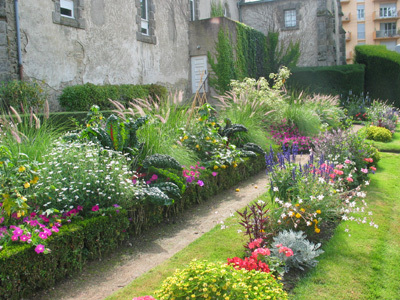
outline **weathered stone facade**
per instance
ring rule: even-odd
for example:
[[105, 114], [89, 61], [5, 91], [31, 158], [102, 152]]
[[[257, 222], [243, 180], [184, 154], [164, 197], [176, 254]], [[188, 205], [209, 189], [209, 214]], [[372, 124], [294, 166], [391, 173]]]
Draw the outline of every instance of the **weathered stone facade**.
[[[340, 64], [344, 64], [344, 37], [337, 29], [341, 28], [340, 18], [338, 16], [340, 7], [340, 3], [333, 0], [271, 0], [247, 2], [242, 1], [241, 6], [241, 21], [246, 24], [266, 34], [270, 31], [280, 31], [280, 41], [286, 46], [291, 42], [300, 41], [300, 48], [301, 54], [298, 65], [303, 66], [324, 66]], [[295, 18], [296, 24], [289, 27], [285, 26], [285, 12], [290, 10], [295, 11]]]
[[14, 5], [12, 1], [4, 0], [0, 0], [0, 82], [19, 78], [17, 75], [18, 71], [17, 44], [16, 46], [15, 14]]
[[[44, 82], [53, 97], [50, 109], [58, 110], [56, 98], [65, 86], [87, 83], [102, 84], [141, 84], [156, 83], [164, 85], [173, 90], [183, 90], [190, 94], [193, 90], [190, 83], [199, 80], [193, 75], [193, 58], [206, 57], [206, 49], [212, 51], [216, 39], [207, 37], [199, 42], [195, 35], [201, 34], [194, 29], [198, 21], [191, 22], [192, 18], [197, 21], [211, 17], [211, 4], [213, 0], [147, 0], [148, 8], [147, 32], [143, 35], [143, 21], [141, 17], [140, 0], [121, 0], [117, 1], [95, 0], [73, 0], [73, 18], [68, 18], [61, 11], [60, 0], [51, 1], [19, 1], [19, 12], [23, 76], [25, 80], [35, 79]], [[235, 21], [240, 21], [266, 34], [270, 30], [279, 30], [281, 40], [285, 42], [301, 40], [301, 55], [300, 64], [309, 66], [341, 64], [337, 49], [344, 50], [340, 45], [341, 39], [334, 35], [335, 30], [342, 27], [335, 20], [337, 8], [333, 4], [335, 0], [317, 0], [317, 6], [314, 0], [262, 0], [251, 3], [234, 0], [219, 0], [227, 17]], [[0, 82], [18, 78], [18, 63], [14, 0], [0, 0]], [[298, 23], [295, 27], [288, 30], [283, 27], [284, 9], [295, 9]], [[194, 4], [194, 17], [191, 16], [190, 3]], [[206, 42], [207, 46], [201, 46]]]

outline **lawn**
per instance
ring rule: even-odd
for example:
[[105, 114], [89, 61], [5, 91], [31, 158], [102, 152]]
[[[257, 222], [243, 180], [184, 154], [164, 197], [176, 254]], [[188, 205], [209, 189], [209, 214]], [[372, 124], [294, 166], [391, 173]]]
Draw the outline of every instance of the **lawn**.
[[400, 153], [400, 125], [397, 125], [395, 132], [393, 136], [393, 140], [390, 142], [386, 143], [382, 142], [378, 142], [374, 141], [373, 144], [375, 147], [379, 149], [379, 151], [386, 152]]
[[[347, 222], [343, 223], [337, 228], [334, 236], [324, 247], [325, 253], [320, 257], [318, 266], [307, 275], [295, 288], [292, 295], [291, 299], [308, 299], [312, 298], [319, 299], [399, 299], [400, 291], [400, 253], [399, 249], [400, 243], [400, 202], [398, 197], [400, 190], [398, 183], [400, 179], [400, 155], [384, 153], [378, 165], [378, 172], [371, 179], [371, 185], [366, 189], [368, 206], [374, 213], [374, 220], [379, 226], [378, 230], [365, 224], [359, 224]], [[350, 231], [346, 234], [345, 229], [347, 225]]]

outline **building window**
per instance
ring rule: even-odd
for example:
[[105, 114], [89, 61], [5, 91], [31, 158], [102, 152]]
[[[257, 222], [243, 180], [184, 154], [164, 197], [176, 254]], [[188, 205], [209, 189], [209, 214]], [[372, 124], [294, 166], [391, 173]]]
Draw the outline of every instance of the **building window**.
[[190, 19], [191, 21], [195, 21], [195, 1], [193, 0], [189, 0], [190, 15]]
[[141, 33], [145, 35], [149, 35], [149, 22], [148, 15], [149, 17], [148, 5], [148, 1], [146, 0], [140, 0], [141, 10]]
[[386, 4], [380, 5], [380, 17], [383, 18], [397, 17], [396, 4], [394, 3], [390, 3], [392, 4]]
[[85, 27], [85, 21], [82, 17], [83, 7], [83, 0], [54, 0], [55, 8], [53, 14], [53, 23], [68, 26], [84, 29]]
[[154, 0], [136, 0], [137, 16], [137, 20], [138, 30], [136, 34], [138, 40], [147, 43], [156, 44], [155, 29], [155, 18], [154, 20], [155, 12]]
[[360, 40], [364, 40], [365, 38], [365, 23], [358, 23], [357, 26], [357, 39]]
[[285, 10], [284, 13], [284, 17], [285, 27], [288, 28], [296, 27], [297, 23], [296, 14], [296, 9], [292, 9], [288, 10]]
[[381, 23], [380, 26], [380, 31], [381, 36], [379, 37], [391, 37], [395, 35], [396, 33], [396, 24], [395, 22], [391, 22], [389, 23]]
[[357, 5], [357, 20], [361, 21], [365, 20], [365, 5]]

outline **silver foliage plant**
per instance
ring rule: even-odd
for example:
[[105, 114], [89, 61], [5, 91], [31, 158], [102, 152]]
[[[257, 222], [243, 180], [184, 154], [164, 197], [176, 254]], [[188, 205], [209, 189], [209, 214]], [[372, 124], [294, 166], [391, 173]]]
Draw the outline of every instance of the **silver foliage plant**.
[[315, 258], [324, 252], [323, 250], [319, 249], [321, 247], [321, 243], [315, 244], [306, 239], [306, 234], [302, 231], [285, 230], [281, 232], [275, 237], [273, 239], [272, 245], [277, 245], [282, 244], [282, 246], [290, 248], [293, 252], [293, 256], [288, 257], [279, 252], [279, 247], [271, 247], [271, 256], [276, 256], [282, 259], [285, 263], [285, 272], [288, 272], [290, 268], [296, 268], [301, 270], [305, 270], [305, 268], [312, 268], [316, 266], [318, 262]]

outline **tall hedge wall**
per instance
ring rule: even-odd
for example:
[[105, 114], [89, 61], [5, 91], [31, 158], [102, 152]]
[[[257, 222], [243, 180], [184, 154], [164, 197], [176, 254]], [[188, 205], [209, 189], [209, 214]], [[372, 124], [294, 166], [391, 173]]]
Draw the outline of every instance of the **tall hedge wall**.
[[89, 83], [82, 85], [69, 86], [65, 88], [59, 98], [60, 105], [67, 111], [88, 111], [92, 105], [97, 105], [104, 109], [113, 109], [113, 106], [108, 99], [116, 100], [121, 102], [126, 103], [135, 98], [139, 98], [143, 99], [150, 96], [154, 98], [158, 96], [162, 98], [167, 96], [168, 92], [166, 88], [162, 86], [154, 84], [146, 85], [131, 85], [127, 84], [121, 85], [96, 85]]
[[311, 93], [329, 94], [338, 95], [347, 95], [350, 90], [355, 94], [359, 94], [364, 91], [364, 78], [365, 66], [354, 64], [352, 65], [327, 66], [325, 67], [299, 67], [291, 69], [292, 74], [288, 81], [288, 85], [292, 88], [303, 90], [305, 90]]
[[393, 102], [396, 107], [400, 107], [400, 54], [393, 51], [387, 50], [385, 46], [379, 45], [362, 45], [360, 46], [356, 46], [355, 51], [355, 61], [356, 63], [365, 65], [365, 91], [369, 93], [372, 99], [388, 100], [389, 102]]

